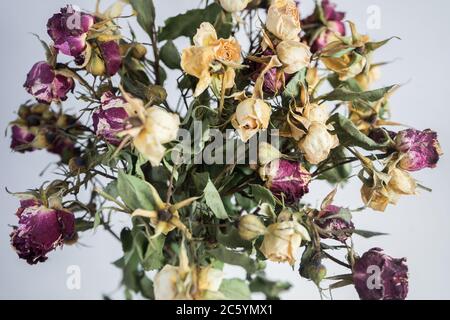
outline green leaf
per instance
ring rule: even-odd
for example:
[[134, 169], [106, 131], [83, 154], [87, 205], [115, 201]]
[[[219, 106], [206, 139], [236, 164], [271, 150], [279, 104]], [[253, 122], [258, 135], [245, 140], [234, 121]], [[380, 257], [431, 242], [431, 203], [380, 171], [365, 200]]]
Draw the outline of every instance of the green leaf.
[[216, 248], [208, 251], [212, 256], [221, 261], [227, 264], [233, 265], [240, 266], [245, 269], [247, 273], [252, 274], [261, 268], [258, 262], [250, 258], [247, 254], [241, 253], [235, 251], [229, 250], [222, 246]]
[[165, 44], [165, 45], [161, 47], [160, 52], [160, 56], [161, 60], [165, 63], [166, 66], [172, 69], [180, 69], [181, 58], [179, 52], [177, 48], [174, 44], [172, 40], [168, 40]]
[[95, 231], [101, 223], [101, 211], [97, 211], [94, 218], [94, 225], [93, 227]]
[[228, 215], [223, 204], [221, 197], [219, 193], [211, 180], [209, 179], [207, 184], [204, 190], [204, 196], [206, 203], [211, 210], [218, 219], [227, 219]]
[[353, 230], [353, 233], [365, 238], [370, 238], [378, 236], [385, 236], [390, 234], [385, 233], [369, 231], [365, 230], [361, 230], [355, 229], [357, 230]]
[[367, 42], [365, 46], [366, 50], [370, 51], [374, 51], [385, 45], [393, 39], [400, 39], [400, 38], [395, 36], [390, 38], [389, 38], [382, 41], [376, 42]]
[[155, 19], [155, 8], [152, 0], [130, 0], [130, 3], [137, 14], [137, 20], [139, 24], [147, 33], [147, 34], [151, 35], [153, 31], [153, 27]]
[[183, 14], [178, 15], [170, 18], [165, 21], [165, 26], [161, 30], [158, 38], [160, 41], [167, 40], [172, 40], [182, 36], [188, 37], [192, 38], [195, 34], [197, 29], [202, 22], [209, 22], [214, 25], [218, 15], [222, 13], [222, 9], [217, 3], [213, 3], [204, 9], [198, 9], [190, 10]]
[[319, 97], [314, 100], [316, 101], [324, 100], [327, 101], [353, 101], [359, 99], [369, 102], [375, 102], [380, 100], [386, 96], [390, 92], [398, 86], [395, 85], [386, 87], [370, 91], [361, 92], [357, 91], [352, 91], [345, 87], [340, 87], [329, 93]]
[[231, 248], [243, 248], [249, 251], [252, 247], [252, 243], [249, 241], [243, 240], [240, 236], [238, 231], [236, 227], [232, 226], [228, 232], [226, 234], [221, 232], [219, 229], [217, 232], [217, 240], [218, 242], [226, 247]]
[[117, 187], [119, 195], [125, 204], [132, 210], [140, 209], [149, 210], [153, 210], [156, 206], [151, 191], [151, 185], [145, 181], [133, 176], [125, 174], [123, 170], [119, 171]]
[[258, 204], [266, 203], [270, 205], [273, 208], [275, 208], [276, 202], [275, 198], [270, 190], [260, 185], [256, 185], [252, 184], [254, 185], [250, 185], [252, 194], [255, 200]]
[[133, 248], [133, 237], [130, 229], [128, 228], [123, 228], [120, 234], [121, 244], [122, 242], [122, 248], [123, 252], [130, 252]]
[[289, 81], [283, 93], [283, 96], [289, 98], [294, 98], [299, 97], [300, 93], [301, 84], [304, 84], [306, 76], [307, 71], [306, 67], [295, 74], [293, 78]]
[[244, 281], [240, 279], [227, 279], [223, 280], [219, 290], [224, 296], [228, 300], [251, 300], [251, 293], [248, 284]]
[[154, 288], [152, 280], [151, 280], [146, 276], [144, 275], [140, 280], [139, 284], [140, 290], [141, 293], [143, 297], [148, 299], [153, 300], [155, 299], [154, 294]]
[[259, 276], [252, 280], [250, 284], [250, 288], [251, 292], [259, 292], [264, 294], [268, 300], [278, 300], [281, 293], [290, 289], [293, 286], [287, 282], [281, 282], [271, 281]]
[[165, 237], [161, 235], [156, 238], [148, 239], [148, 244], [142, 264], [143, 268], [147, 271], [160, 269], [164, 264], [164, 260], [163, 249], [165, 241]]
[[336, 113], [329, 119], [329, 123], [333, 125], [336, 132], [340, 140], [341, 145], [350, 145], [357, 146], [370, 151], [382, 149], [388, 146], [389, 141], [385, 144], [379, 144], [364, 134], [347, 118], [340, 114]]

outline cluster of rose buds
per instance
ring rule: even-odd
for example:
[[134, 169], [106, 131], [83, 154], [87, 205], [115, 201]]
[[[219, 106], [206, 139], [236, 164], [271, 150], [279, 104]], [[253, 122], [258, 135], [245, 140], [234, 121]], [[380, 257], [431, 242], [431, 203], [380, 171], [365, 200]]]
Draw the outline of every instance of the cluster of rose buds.
[[53, 111], [48, 104], [38, 103], [30, 105], [22, 105], [19, 110], [19, 116], [15, 121], [11, 122], [12, 137], [11, 144], [11, 148], [15, 151], [23, 153], [41, 149], [45, 149], [52, 153], [60, 155], [63, 162], [67, 163], [71, 158], [79, 154], [79, 150], [75, 145], [75, 141], [71, 137], [82, 132], [82, 129], [77, 119], [73, 116]]

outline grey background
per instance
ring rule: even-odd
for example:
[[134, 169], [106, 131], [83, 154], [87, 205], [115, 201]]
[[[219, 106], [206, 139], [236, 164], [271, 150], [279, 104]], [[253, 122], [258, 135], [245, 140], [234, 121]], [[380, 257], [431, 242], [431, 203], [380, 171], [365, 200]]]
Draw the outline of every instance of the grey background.
[[[396, 34], [402, 41], [394, 41], [381, 50], [376, 57], [378, 61], [396, 61], [383, 69], [383, 78], [378, 85], [405, 84], [391, 100], [394, 120], [422, 129], [431, 128], [437, 131], [444, 151], [449, 150], [450, 125], [447, 96], [450, 90], [448, 79], [450, 68], [450, 47], [448, 42], [450, 2], [442, 0], [415, 1], [409, 0], [335, 0], [341, 9], [348, 12], [348, 18], [356, 22], [362, 32], [366, 32], [367, 11], [368, 5], [377, 5], [381, 10], [381, 30], [368, 30], [372, 38], [381, 40]], [[110, 263], [121, 256], [120, 244], [100, 229], [95, 233], [85, 233], [77, 245], [53, 252], [46, 263], [31, 267], [18, 258], [9, 245], [10, 224], [16, 223], [15, 212], [19, 201], [4, 191], [5, 186], [12, 191], [21, 191], [38, 186], [52, 177], [50, 173], [40, 178], [39, 173], [50, 162], [56, 162], [57, 158], [42, 151], [26, 155], [12, 153], [9, 149], [9, 139], [2, 136], [0, 150], [1, 167], [0, 197], [2, 206], [0, 217], [0, 299], [100, 299], [104, 293], [120, 299], [123, 293], [117, 290], [121, 273]], [[450, 299], [448, 268], [450, 261], [450, 218], [448, 209], [450, 172], [448, 157], [444, 156], [437, 169], [419, 172], [414, 176], [422, 183], [434, 189], [432, 194], [424, 192], [418, 197], [403, 198], [397, 207], [391, 207], [383, 214], [367, 211], [356, 216], [355, 220], [359, 228], [387, 232], [390, 236], [367, 240], [356, 238], [356, 249], [361, 253], [377, 245], [396, 257], [407, 257], [410, 270], [410, 299]], [[0, 20], [1, 48], [0, 55], [1, 129], [5, 130], [19, 104], [30, 98], [22, 87], [27, 72], [36, 61], [45, 59], [40, 45], [29, 32], [37, 33], [48, 41], [45, 26], [48, 18], [67, 2], [59, 0], [44, 0], [36, 1], [17, 0], [0, 2], [0, 10], [3, 14]], [[298, 276], [297, 271], [286, 265], [269, 264], [269, 274], [272, 278], [288, 280], [294, 284], [294, 288], [282, 297], [286, 299], [318, 299], [319, 295], [314, 285]], [[159, 25], [168, 17], [198, 5], [198, 0], [155, 0]], [[356, 208], [362, 204], [359, 195], [360, 182], [355, 180], [339, 193], [336, 203]], [[66, 268], [72, 264], [81, 267], [81, 290], [68, 290], [66, 286]], [[332, 188], [326, 184], [316, 183], [311, 186], [311, 193], [306, 199], [316, 205]], [[334, 290], [334, 299], [353, 299], [358, 298], [352, 287]], [[77, 0], [74, 4], [88, 10], [93, 10], [95, 1]], [[172, 101], [177, 98], [173, 79], [179, 75], [174, 73], [168, 86]], [[303, 11], [307, 14], [311, 13], [312, 1], [303, 0]], [[77, 101], [69, 100], [65, 109], [77, 110], [80, 106]], [[128, 223], [127, 217], [117, 217], [116, 228]], [[241, 273], [238, 268], [227, 268], [228, 276]], [[329, 274], [339, 274], [344, 271], [334, 267], [329, 269]], [[139, 38], [146, 41], [145, 35], [138, 30]], [[188, 43], [183, 40], [178, 43], [181, 48]], [[108, 0], [103, 5], [113, 2]]]

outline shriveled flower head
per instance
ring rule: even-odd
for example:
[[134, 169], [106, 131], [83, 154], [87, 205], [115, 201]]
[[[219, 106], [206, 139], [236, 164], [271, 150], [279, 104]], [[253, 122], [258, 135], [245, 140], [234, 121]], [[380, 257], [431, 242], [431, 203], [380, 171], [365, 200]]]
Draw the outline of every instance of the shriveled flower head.
[[48, 20], [47, 27], [47, 32], [54, 42], [54, 47], [64, 54], [74, 57], [80, 56], [86, 48], [86, 40], [88, 32], [95, 22], [94, 16], [83, 12], [77, 11], [73, 6], [69, 5], [66, 7], [61, 9], [59, 13], [53, 15], [53, 17]]
[[373, 248], [364, 254], [360, 259], [356, 260], [353, 269], [353, 279], [355, 287], [361, 299], [366, 300], [402, 300], [406, 299], [408, 292], [408, 268], [406, 264], [406, 258], [396, 259], [384, 254], [383, 250], [379, 248]]
[[301, 199], [305, 194], [309, 192], [309, 185], [311, 178], [310, 174], [299, 162], [295, 162], [282, 159], [277, 159], [260, 168], [259, 172], [261, 177], [266, 183], [266, 187], [270, 189], [272, 193], [279, 197], [283, 197], [287, 203], [294, 203]]
[[306, 228], [296, 221], [289, 217], [285, 219], [284, 217], [288, 216], [285, 212], [281, 212], [279, 217], [278, 222], [270, 225], [267, 227], [264, 239], [261, 245], [260, 250], [268, 260], [281, 263], [288, 262], [291, 266], [296, 262], [295, 255], [296, 251], [300, 246], [303, 241], [312, 241]]
[[232, 13], [238, 12], [244, 10], [251, 1], [252, 0], [220, 0], [220, 4], [225, 11]]
[[312, 55], [309, 47], [305, 44], [298, 41], [292, 40], [285, 40], [278, 44], [276, 48], [278, 58], [280, 59], [284, 66], [284, 72], [291, 74], [296, 73], [306, 67], [309, 66]]
[[329, 238], [343, 242], [345, 242], [352, 234], [355, 228], [353, 222], [345, 220], [344, 218], [337, 216], [343, 208], [333, 205], [329, 205], [320, 212], [316, 224], [324, 231], [319, 233], [323, 239], [327, 239]]
[[[220, 87], [223, 83], [225, 89], [233, 88], [234, 84], [235, 74], [234, 68], [238, 66], [241, 60], [241, 47], [235, 38], [231, 37], [228, 39], [219, 39], [215, 29], [210, 23], [204, 22], [199, 27], [196, 34], [193, 39], [194, 45], [183, 50], [181, 60], [181, 66], [184, 72], [199, 79], [199, 81], [194, 92], [194, 96], [198, 96], [208, 88], [214, 80], [218, 80]], [[211, 69], [214, 62], [222, 64], [223, 74], [217, 73], [212, 73]]]
[[20, 258], [24, 259], [30, 264], [34, 264], [45, 261], [48, 253], [63, 244], [64, 239], [70, 239], [74, 236], [75, 230], [75, 219], [73, 213], [63, 209], [51, 209], [44, 206], [37, 200], [31, 199], [29, 200], [21, 201], [21, 207], [17, 210], [17, 215], [19, 219], [19, 225], [15, 227], [10, 236], [12, 245]]
[[253, 240], [259, 236], [264, 234], [266, 230], [265, 226], [257, 216], [250, 214], [248, 214], [241, 217], [239, 222], [239, 226], [238, 228], [239, 234], [242, 239], [250, 241]]
[[122, 58], [119, 44], [115, 41], [107, 41], [105, 42], [100, 42], [98, 46], [97, 45], [89, 46], [85, 57], [83, 57], [86, 70], [90, 73], [95, 76], [112, 76], [116, 74], [120, 69], [122, 65]]
[[300, 14], [297, 5], [294, 1], [290, 0], [274, 0], [269, 8], [267, 16], [266, 24], [266, 28], [275, 36], [281, 40], [299, 40], [299, 35], [301, 31]]
[[313, 14], [302, 21], [302, 24], [306, 27], [315, 25], [319, 26], [307, 31], [307, 39], [311, 45], [311, 51], [316, 52], [321, 50], [329, 44], [337, 39], [335, 35], [336, 34], [340, 36], [345, 36], [346, 33], [344, 21], [345, 16], [345, 12], [340, 12], [336, 10], [336, 4], [332, 3], [328, 0], [322, 0], [320, 7], [316, 8]]
[[336, 148], [340, 144], [337, 136], [328, 132], [331, 128], [321, 122], [313, 121], [309, 127], [306, 135], [298, 144], [299, 148], [302, 152], [305, 158], [309, 163], [314, 164], [318, 164], [323, 161], [327, 159], [332, 149]]
[[402, 169], [409, 171], [418, 171], [427, 168], [435, 168], [442, 153], [439, 142], [437, 138], [437, 133], [430, 130], [421, 131], [413, 129], [407, 129], [398, 133], [395, 139], [396, 147], [401, 154], [401, 159], [399, 165]]
[[75, 84], [73, 79], [57, 73], [52, 66], [46, 62], [42, 61], [35, 64], [27, 75], [27, 78], [24, 86], [28, 93], [34, 96], [39, 102], [44, 103], [59, 102], [67, 99], [67, 93], [74, 89]]
[[240, 102], [236, 109], [236, 111], [231, 120], [232, 125], [237, 131], [240, 136], [242, 141], [246, 142], [261, 130], [267, 129], [268, 127], [271, 114], [271, 107], [265, 102], [261, 99], [252, 98], [248, 98], [241, 102]]
[[105, 92], [101, 98], [101, 107], [94, 112], [93, 117], [93, 124], [96, 135], [104, 139], [108, 142], [114, 145], [118, 145], [121, 140], [117, 135], [117, 134], [125, 129], [126, 125], [126, 119], [128, 118], [128, 114], [124, 106], [127, 102], [121, 97], [117, 97], [111, 92]]
[[34, 149], [31, 144], [35, 137], [35, 134], [32, 133], [30, 129], [25, 126], [24, 126], [15, 125], [11, 127], [12, 134], [11, 139], [11, 143], [10, 147], [15, 151], [23, 153], [29, 151], [33, 151]]

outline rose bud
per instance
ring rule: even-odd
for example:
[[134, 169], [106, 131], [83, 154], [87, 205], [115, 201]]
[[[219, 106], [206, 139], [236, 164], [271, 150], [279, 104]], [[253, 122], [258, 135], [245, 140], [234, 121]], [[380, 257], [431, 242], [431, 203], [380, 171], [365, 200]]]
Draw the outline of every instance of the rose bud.
[[406, 299], [408, 292], [408, 268], [406, 264], [406, 258], [396, 259], [384, 254], [382, 249], [378, 248], [373, 248], [367, 252], [359, 259], [355, 263], [353, 267], [353, 280], [359, 296], [362, 300], [402, 300]]
[[309, 47], [305, 44], [297, 41], [291, 40], [286, 40], [288, 41], [283, 41], [277, 45], [276, 49], [278, 57], [284, 66], [284, 72], [291, 74], [296, 73], [309, 65], [311, 60], [312, 54]]
[[74, 89], [75, 84], [73, 79], [57, 73], [47, 62], [41, 61], [34, 65], [28, 74], [24, 87], [26, 88], [27, 92], [34, 96], [39, 102], [49, 104], [53, 101], [58, 102], [66, 100], [68, 92]]
[[297, 5], [294, 1], [290, 0], [277, 0], [272, 2], [272, 4], [269, 8], [267, 16], [266, 24], [266, 28], [275, 36], [281, 40], [299, 40], [299, 35], [301, 31], [300, 15], [298, 10]]
[[384, 212], [389, 204], [393, 204], [393, 205], [397, 204], [399, 199], [399, 195], [390, 188], [385, 187], [381, 186], [371, 186], [368, 184], [363, 184], [361, 191], [361, 196], [363, 201], [366, 206], [376, 211]]
[[287, 262], [291, 265], [295, 264], [295, 259], [294, 255], [296, 250], [301, 246], [302, 241], [311, 241], [308, 231], [302, 225], [295, 221], [283, 221], [281, 222], [275, 223], [269, 226], [264, 236], [264, 239], [261, 245], [260, 250], [268, 260], [275, 262]]
[[266, 229], [264, 225], [257, 216], [253, 215], [249, 214], [251, 215], [245, 215], [240, 219], [238, 228], [239, 234], [242, 239], [250, 241], [253, 240], [259, 236], [264, 234]]
[[80, 56], [86, 48], [86, 40], [88, 31], [95, 24], [95, 18], [89, 14], [78, 12], [69, 4], [66, 8], [62, 8], [59, 13], [56, 14], [48, 20], [47, 27], [48, 34], [54, 42], [54, 47], [64, 54], [74, 57]]
[[260, 168], [259, 173], [262, 180], [266, 181], [266, 187], [271, 190], [273, 194], [279, 197], [283, 197], [287, 203], [294, 203], [301, 199], [309, 190], [308, 186], [311, 179], [311, 175], [300, 163], [281, 159], [277, 159]]
[[337, 216], [343, 208], [332, 205], [328, 205], [326, 208], [319, 213], [319, 218], [315, 221], [318, 227], [322, 229], [326, 233], [320, 232], [320, 236], [324, 239], [333, 239], [341, 242], [345, 242], [352, 234], [354, 229], [355, 229], [354, 225], [351, 221], [347, 221], [341, 217], [337, 217]]
[[62, 209], [51, 209], [44, 206], [36, 200], [29, 200], [21, 201], [21, 206], [18, 210], [17, 215], [19, 218], [19, 224], [10, 235], [12, 244], [20, 258], [24, 259], [30, 264], [35, 264], [39, 262], [43, 262], [47, 259], [46, 255], [57, 247], [63, 244], [64, 240], [73, 238], [75, 231], [75, 219], [73, 213]]
[[24, 126], [15, 125], [11, 127], [12, 133], [12, 138], [10, 147], [15, 151], [22, 153], [29, 151], [33, 151], [34, 149], [30, 143], [34, 140], [35, 136], [30, 130], [30, 129]]
[[264, 100], [252, 98], [248, 98], [240, 103], [237, 107], [236, 111], [231, 120], [232, 125], [237, 131], [240, 137], [243, 142], [247, 142], [249, 139], [260, 131], [268, 128], [271, 112], [271, 108]]
[[274, 147], [270, 144], [266, 142], [261, 142], [258, 147], [258, 163], [262, 166], [263, 166], [269, 163], [274, 160], [278, 159], [282, 157], [282, 153], [276, 148]]
[[102, 138], [114, 145], [120, 144], [121, 138], [117, 137], [117, 134], [125, 129], [125, 121], [129, 117], [127, 112], [124, 107], [126, 101], [121, 97], [117, 97], [111, 92], [105, 92], [101, 98], [101, 107], [93, 113], [93, 126], [97, 136]]
[[427, 168], [435, 168], [442, 153], [437, 137], [437, 133], [430, 130], [420, 131], [413, 129], [408, 129], [403, 131], [399, 132], [395, 140], [397, 150], [401, 153], [401, 159], [399, 164], [400, 168], [409, 171], [418, 171]]
[[299, 148], [302, 152], [306, 160], [310, 163], [316, 165], [327, 159], [332, 149], [336, 148], [339, 144], [338, 136], [330, 134], [329, 129], [326, 125], [320, 122], [312, 122], [308, 129], [308, 133], [298, 144]]
[[345, 25], [343, 21], [345, 17], [345, 13], [336, 11], [336, 4], [330, 3], [330, 0], [323, 0], [321, 4], [323, 15], [321, 18], [320, 13], [317, 7], [313, 14], [302, 21], [302, 24], [307, 25], [305, 26], [312, 25], [323, 24], [323, 19], [327, 22], [323, 29], [318, 35], [313, 33], [318, 29], [314, 28], [310, 33], [308, 31], [307, 40], [312, 41], [311, 51], [314, 52], [320, 51], [330, 43], [336, 39], [335, 33], [343, 37], [346, 34]]
[[247, 6], [251, 0], [220, 0], [220, 4], [225, 11], [232, 13], [243, 11]]
[[374, 128], [376, 129], [372, 129], [369, 133], [369, 138], [370, 138], [374, 141], [379, 144], [385, 144], [392, 140], [394, 140], [397, 134], [395, 132], [388, 130], [384, 128]]

